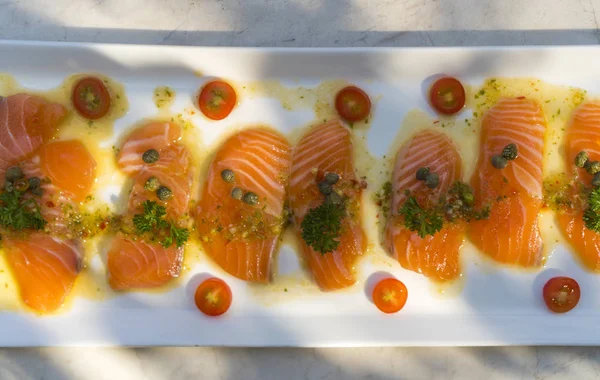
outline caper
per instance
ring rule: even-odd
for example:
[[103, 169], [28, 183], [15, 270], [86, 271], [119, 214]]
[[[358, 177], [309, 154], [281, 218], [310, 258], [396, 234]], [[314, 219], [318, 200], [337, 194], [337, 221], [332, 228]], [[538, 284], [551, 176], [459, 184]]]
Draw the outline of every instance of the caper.
[[43, 196], [44, 192], [45, 191], [41, 188], [39, 187], [31, 190], [31, 193], [35, 196], [39, 197]]
[[243, 196], [242, 201], [247, 204], [251, 205], [255, 205], [258, 204], [259, 200], [258, 196], [256, 193], [250, 192], [246, 192]]
[[228, 169], [224, 169], [226, 170], [221, 171], [221, 176], [223, 180], [227, 182], [232, 183], [235, 181], [235, 174], [232, 170]]
[[495, 169], [504, 169], [508, 164], [508, 160], [505, 158], [499, 155], [495, 155], [491, 157], [491, 162]]
[[143, 153], [142, 158], [145, 163], [153, 163], [159, 160], [159, 152], [155, 149], [150, 149], [148, 150], [147, 150]]
[[29, 184], [27, 180], [22, 179], [14, 182], [14, 189], [20, 192], [24, 192], [29, 188]]
[[462, 195], [462, 198], [465, 204], [470, 205], [472, 205], [474, 202], [474, 197], [473, 193], [469, 191], [465, 191]]
[[152, 176], [148, 178], [144, 186], [144, 189], [150, 191], [154, 191], [158, 190], [160, 186], [160, 182], [158, 178], [154, 176]]
[[419, 180], [425, 180], [430, 170], [428, 167], [422, 167], [418, 169], [416, 173], [416, 179]]
[[165, 186], [161, 186], [156, 190], [156, 194], [159, 200], [164, 201], [166, 201], [170, 199], [173, 195], [172, 190]]
[[318, 183], [318, 188], [320, 192], [324, 195], [327, 195], [331, 193], [332, 192], [332, 188], [331, 184], [326, 181], [323, 181]]
[[595, 187], [600, 187], [600, 172], [595, 174], [592, 180], [592, 185]]
[[241, 188], [237, 187], [233, 188], [233, 189], [231, 193], [231, 197], [234, 199], [239, 200], [241, 200], [243, 196], [243, 191]]
[[19, 166], [14, 166], [7, 169], [5, 177], [7, 181], [15, 181], [24, 177], [24, 173], [23, 172]]
[[591, 162], [588, 161], [588, 165], [586, 167], [587, 172], [592, 175], [594, 175], [599, 172], [600, 172], [600, 163], [599, 161], [595, 161]]
[[516, 144], [512, 143], [510, 144], [509, 144], [504, 148], [502, 152], [502, 156], [507, 160], [513, 160], [517, 158], [518, 154], [518, 149]]
[[5, 191], [10, 192], [11, 192], [15, 189], [14, 188], [13, 182], [9, 181], [6, 181], [4, 185], [4, 187]]
[[587, 152], [583, 151], [580, 151], [575, 158], [575, 165], [580, 168], [584, 168], [585, 167], [587, 162], [588, 162], [589, 156]]
[[333, 191], [328, 195], [326, 197], [324, 203], [327, 204], [331, 204], [338, 205], [342, 204], [343, 200], [341, 195], [334, 191]]
[[428, 188], [432, 189], [436, 188], [439, 184], [439, 175], [436, 173], [428, 173], [425, 179], [425, 183]]
[[35, 189], [40, 187], [41, 183], [41, 182], [40, 178], [36, 177], [30, 177], [28, 180], [30, 189]]
[[328, 172], [330, 173], [326, 173], [324, 178], [327, 183], [331, 185], [332, 185], [336, 184], [339, 180], [339, 176], [338, 174], [333, 172]]

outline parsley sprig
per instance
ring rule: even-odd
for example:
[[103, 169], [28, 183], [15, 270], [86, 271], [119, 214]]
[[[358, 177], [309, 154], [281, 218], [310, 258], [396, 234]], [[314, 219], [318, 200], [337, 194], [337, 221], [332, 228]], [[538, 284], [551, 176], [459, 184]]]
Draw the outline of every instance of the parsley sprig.
[[179, 227], [174, 223], [166, 219], [166, 208], [154, 201], [145, 200], [142, 205], [143, 207], [143, 213], [134, 215], [133, 222], [137, 235], [150, 234], [155, 238], [158, 238], [162, 246], [167, 248], [174, 244], [178, 247], [183, 246], [187, 241], [189, 237], [189, 229]]
[[589, 193], [588, 198], [588, 208], [584, 211], [583, 218], [586, 227], [591, 230], [596, 232], [600, 232], [600, 188], [596, 187]]
[[421, 238], [424, 238], [428, 235], [433, 235], [442, 229], [444, 220], [443, 215], [438, 208], [425, 209], [420, 206], [414, 196], [410, 195], [399, 210], [399, 214], [403, 217], [404, 224], [406, 228], [412, 231], [416, 231]]
[[24, 195], [26, 193], [16, 190], [5, 191], [0, 194], [0, 226], [4, 228], [19, 231], [25, 229], [41, 230], [46, 226], [47, 222], [41, 214], [39, 206], [34, 198], [25, 198]]
[[347, 212], [343, 204], [323, 203], [323, 204], [309, 211], [302, 222], [301, 227], [303, 240], [316, 251], [322, 254], [334, 251], [340, 244], [339, 239], [342, 228], [342, 220]]

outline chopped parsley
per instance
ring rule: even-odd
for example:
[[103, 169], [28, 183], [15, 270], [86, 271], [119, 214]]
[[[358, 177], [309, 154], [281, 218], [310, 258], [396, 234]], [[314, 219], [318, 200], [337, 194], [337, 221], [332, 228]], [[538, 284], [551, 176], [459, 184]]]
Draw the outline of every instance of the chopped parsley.
[[316, 251], [322, 254], [334, 251], [340, 244], [339, 239], [342, 228], [342, 221], [346, 214], [346, 210], [344, 204], [323, 203], [323, 204], [309, 211], [302, 222], [301, 227], [303, 240]]
[[166, 213], [166, 208], [154, 201], [145, 200], [142, 205], [144, 213], [134, 215], [133, 222], [137, 235], [150, 234], [155, 238], [158, 238], [162, 246], [167, 248], [174, 244], [178, 247], [183, 246], [187, 241], [189, 237], [189, 229], [179, 227], [174, 223], [165, 219]]
[[39, 206], [34, 198], [25, 198], [24, 195], [26, 193], [16, 190], [4, 191], [0, 196], [0, 226], [4, 228], [19, 231], [25, 229], [41, 230], [46, 226], [47, 222], [41, 214]]

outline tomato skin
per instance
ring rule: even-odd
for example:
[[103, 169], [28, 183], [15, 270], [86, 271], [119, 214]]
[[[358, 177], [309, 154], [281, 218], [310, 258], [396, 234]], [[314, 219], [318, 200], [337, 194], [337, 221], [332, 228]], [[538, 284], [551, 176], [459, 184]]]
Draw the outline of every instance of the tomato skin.
[[198, 105], [203, 114], [208, 118], [212, 120], [221, 120], [227, 117], [231, 113], [237, 102], [237, 96], [235, 91], [231, 85], [223, 81], [213, 81], [206, 84], [201, 91], [198, 98]]
[[407, 302], [408, 295], [408, 291], [404, 283], [394, 278], [386, 278], [377, 283], [372, 293], [372, 298], [375, 305], [379, 310], [385, 313], [395, 313], [401, 310]]
[[108, 113], [111, 103], [111, 95], [101, 79], [89, 76], [81, 79], [74, 85], [72, 96], [72, 102], [74, 107], [81, 116], [91, 120], [98, 119], [104, 116]]
[[434, 82], [430, 89], [429, 98], [431, 106], [439, 113], [446, 115], [452, 115], [457, 113], [465, 107], [466, 97], [465, 89], [460, 81], [452, 77], [443, 77]]
[[360, 88], [353, 86], [348, 86], [338, 92], [335, 99], [335, 106], [338, 113], [341, 118], [349, 122], [357, 122], [366, 118], [369, 114], [371, 110], [371, 102], [369, 96]]
[[576, 307], [580, 299], [580, 287], [576, 280], [568, 277], [554, 277], [545, 284], [543, 290], [543, 295], [545, 303], [549, 310], [555, 313], [565, 313]]
[[196, 306], [200, 311], [209, 316], [218, 316], [223, 314], [230, 308], [232, 301], [232, 293], [230, 287], [221, 279], [213, 277], [206, 280], [201, 283], [196, 290], [194, 298]]

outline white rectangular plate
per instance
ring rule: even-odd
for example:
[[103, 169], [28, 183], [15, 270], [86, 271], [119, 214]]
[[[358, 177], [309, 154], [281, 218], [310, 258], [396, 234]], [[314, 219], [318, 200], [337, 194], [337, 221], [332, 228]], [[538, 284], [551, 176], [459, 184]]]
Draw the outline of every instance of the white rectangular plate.
[[[560, 247], [538, 273], [526, 273], [503, 269], [483, 270], [470, 262], [465, 264], [465, 283], [463, 291], [456, 297], [436, 297], [430, 284], [422, 277], [404, 270], [397, 264], [390, 267], [365, 260], [359, 271], [360, 283], [350, 291], [335, 293], [310, 292], [305, 295], [291, 295], [283, 302], [264, 303], [256, 300], [255, 291], [242, 282], [226, 276], [234, 292], [235, 302], [226, 316], [214, 319], [205, 317], [196, 310], [191, 297], [199, 274], [213, 271], [214, 266], [202, 262], [181, 280], [181, 286], [167, 293], [133, 293], [99, 302], [78, 298], [69, 312], [46, 318], [22, 312], [0, 312], [0, 346], [115, 345], [323, 346], [573, 344], [574, 345], [600, 344], [600, 280], [576, 264], [566, 249]], [[69, 75], [80, 72], [99, 72], [123, 83], [131, 104], [129, 114], [117, 122], [117, 132], [140, 120], [157, 114], [150, 95], [156, 86], [167, 85], [178, 91], [174, 111], [191, 105], [192, 95], [206, 79], [198, 77], [197, 72], [241, 82], [274, 79], [289, 85], [316, 86], [320, 81], [341, 78], [355, 83], [377, 97], [368, 145], [375, 155], [383, 155], [396, 134], [406, 112], [416, 107], [426, 109], [421, 86], [425, 78], [442, 72], [457, 76], [469, 83], [476, 84], [491, 76], [529, 76], [555, 83], [581, 87], [596, 95], [600, 87], [597, 65], [600, 60], [600, 47], [313, 49], [220, 48], [3, 42], [0, 46], [0, 72], [12, 73], [24, 87], [40, 90], [53, 88]], [[232, 119], [212, 124], [199, 118], [193, 122], [209, 136], [231, 125], [266, 123], [286, 132], [310, 122], [314, 117], [311, 110], [287, 111], [276, 101], [257, 99], [241, 106]], [[378, 312], [365, 295], [366, 278], [379, 270], [385, 270], [401, 278], [410, 290], [409, 302], [400, 314], [387, 315]], [[567, 315], [552, 315], [546, 311], [538, 291], [546, 278], [557, 272], [567, 273], [578, 280], [582, 289], [582, 298], [578, 307]], [[284, 248], [279, 265], [284, 266], [296, 257]]]

